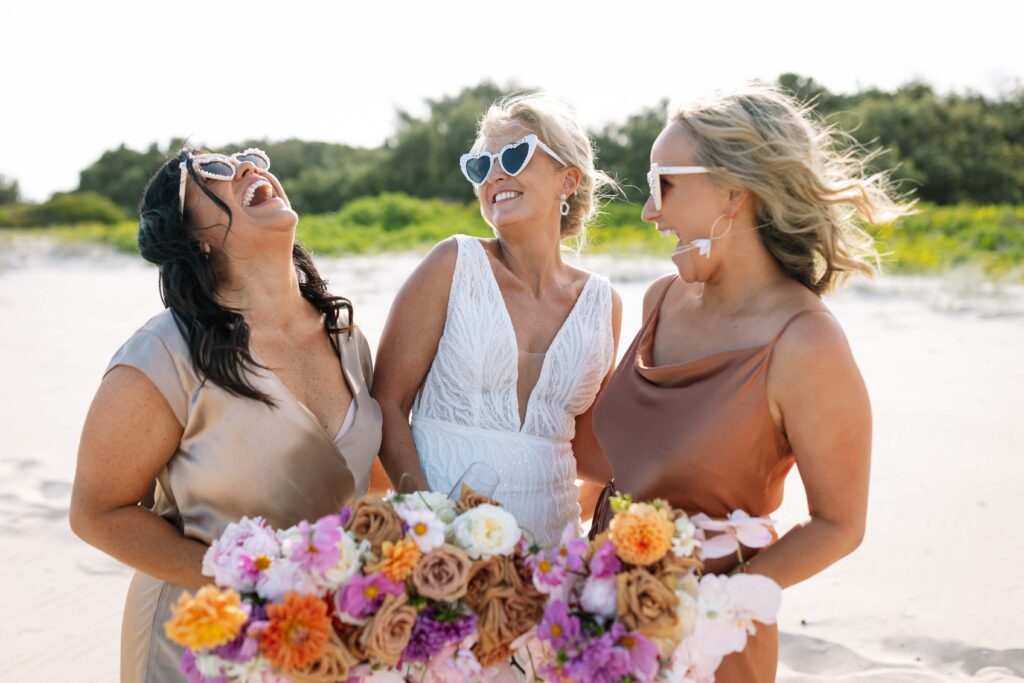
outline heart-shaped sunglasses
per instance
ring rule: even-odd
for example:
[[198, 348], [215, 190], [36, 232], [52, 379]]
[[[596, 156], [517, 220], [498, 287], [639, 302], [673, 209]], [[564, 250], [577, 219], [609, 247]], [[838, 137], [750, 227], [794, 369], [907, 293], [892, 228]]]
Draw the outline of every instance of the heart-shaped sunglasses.
[[488, 177], [496, 160], [507, 174], [511, 176], [516, 176], [526, 167], [538, 147], [544, 151], [563, 166], [569, 166], [563, 159], [534, 134], [530, 134], [505, 146], [497, 154], [484, 151], [464, 154], [460, 157], [460, 167], [466, 178], [475, 186], [482, 185]]

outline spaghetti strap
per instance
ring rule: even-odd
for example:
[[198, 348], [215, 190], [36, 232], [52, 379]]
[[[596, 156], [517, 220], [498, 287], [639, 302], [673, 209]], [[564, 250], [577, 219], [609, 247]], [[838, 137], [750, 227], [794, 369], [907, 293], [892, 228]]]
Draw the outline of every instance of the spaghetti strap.
[[791, 324], [797, 319], [807, 314], [814, 313], [825, 313], [831, 315], [830, 311], [826, 309], [808, 309], [799, 312], [792, 316], [783, 326], [770, 343], [769, 346], [773, 347], [782, 336]]
[[680, 276], [676, 273], [673, 278], [669, 281], [660, 294], [654, 306], [648, 316], [649, 319], [659, 312], [665, 298], [666, 298], [667, 294], [671, 287]]

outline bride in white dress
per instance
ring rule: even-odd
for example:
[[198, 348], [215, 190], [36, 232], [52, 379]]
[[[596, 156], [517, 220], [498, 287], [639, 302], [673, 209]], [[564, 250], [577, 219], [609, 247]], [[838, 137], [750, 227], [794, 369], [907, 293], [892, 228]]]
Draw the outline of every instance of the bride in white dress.
[[474, 148], [460, 160], [463, 172], [478, 193], [483, 217], [494, 229], [496, 240], [457, 235], [437, 245], [405, 283], [392, 307], [378, 350], [373, 394], [384, 413], [384, 433], [380, 458], [393, 483], [404, 479], [403, 489], [424, 488], [447, 492], [472, 463], [484, 463], [499, 474], [494, 495], [543, 546], [556, 544], [564, 528], [581, 520], [576, 477], [603, 484], [611, 473], [591, 430], [591, 408], [614, 363], [621, 318], [621, 301], [606, 278], [572, 266], [562, 261], [562, 240], [581, 235], [596, 211], [597, 193], [612, 181], [594, 167], [591, 143], [564, 103], [544, 95], [530, 95], [499, 101], [484, 115]]

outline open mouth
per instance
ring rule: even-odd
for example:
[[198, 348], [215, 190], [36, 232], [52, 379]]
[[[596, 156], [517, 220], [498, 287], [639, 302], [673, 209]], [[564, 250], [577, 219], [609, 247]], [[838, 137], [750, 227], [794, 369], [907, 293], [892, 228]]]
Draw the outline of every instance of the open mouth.
[[272, 186], [267, 180], [256, 180], [248, 186], [242, 205], [246, 208], [252, 208], [268, 201], [276, 197]]
[[522, 193], [511, 191], [506, 191], [496, 194], [491, 204], [497, 204], [502, 202], [509, 201], [516, 199], [520, 197]]

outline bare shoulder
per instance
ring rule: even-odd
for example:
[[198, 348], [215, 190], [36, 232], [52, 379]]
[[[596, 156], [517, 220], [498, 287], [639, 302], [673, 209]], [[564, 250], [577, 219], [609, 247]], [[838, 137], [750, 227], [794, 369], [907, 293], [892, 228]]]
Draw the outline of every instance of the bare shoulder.
[[784, 376], [802, 376], [819, 380], [824, 376], [842, 375], [856, 370], [856, 365], [846, 336], [841, 326], [824, 303], [818, 301], [816, 305], [797, 313], [777, 340], [773, 355], [772, 365], [773, 374]]
[[656, 279], [647, 289], [644, 296], [642, 317], [645, 321], [652, 311], [658, 300], [671, 287], [673, 292], [665, 295], [674, 297], [678, 296], [685, 299], [695, 298], [700, 295], [700, 285], [683, 282], [676, 272], [670, 272]]

